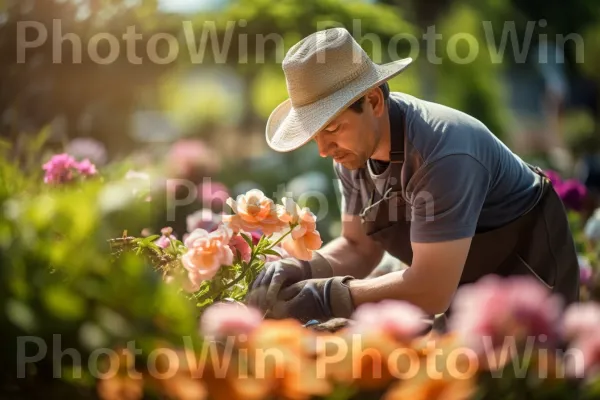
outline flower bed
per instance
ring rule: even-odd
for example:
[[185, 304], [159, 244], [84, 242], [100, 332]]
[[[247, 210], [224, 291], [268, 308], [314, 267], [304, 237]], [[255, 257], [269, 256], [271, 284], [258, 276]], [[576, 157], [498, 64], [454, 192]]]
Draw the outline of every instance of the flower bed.
[[18, 398], [98, 396], [103, 399], [173, 398], [184, 399], [351, 399], [458, 399], [535, 398], [571, 399], [576, 392], [589, 399], [600, 397], [600, 305], [594, 301], [596, 268], [593, 258], [586, 267], [586, 301], [566, 308], [534, 281], [523, 278], [502, 279], [491, 277], [458, 289], [445, 332], [432, 331], [423, 312], [407, 303], [391, 301], [359, 307], [350, 320], [320, 321], [303, 325], [299, 321], [265, 319], [263, 313], [243, 305], [250, 284], [267, 261], [288, 256], [306, 259], [322, 245], [315, 215], [286, 197], [278, 203], [254, 189], [235, 198], [222, 196], [230, 211], [219, 215], [206, 208], [188, 216], [186, 233], [167, 228], [154, 235], [146, 229], [163, 194], [153, 186], [151, 174], [130, 171], [129, 167], [114, 165], [99, 170], [91, 163], [60, 154], [35, 173], [22, 171], [7, 162], [0, 162], [0, 203], [4, 210], [0, 224], [0, 292], [4, 366], [0, 388]]

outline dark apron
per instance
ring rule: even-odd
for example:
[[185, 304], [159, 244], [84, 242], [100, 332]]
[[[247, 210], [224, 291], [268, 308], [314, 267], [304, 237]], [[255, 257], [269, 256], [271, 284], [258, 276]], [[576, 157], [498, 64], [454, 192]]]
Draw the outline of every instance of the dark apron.
[[[500, 276], [529, 275], [534, 277], [553, 292], [562, 295], [565, 304], [577, 301], [579, 296], [579, 266], [574, 243], [563, 204], [550, 182], [539, 168], [529, 166], [537, 175], [541, 183], [540, 195], [534, 205], [525, 213], [513, 221], [499, 228], [485, 231], [478, 230], [473, 238], [459, 285], [472, 283], [486, 275], [492, 274]], [[401, 174], [404, 158], [405, 145], [403, 112], [391, 113], [391, 130], [392, 134], [390, 160], [391, 176], [395, 178], [381, 197], [367, 172], [362, 178], [370, 183], [371, 195], [370, 201], [361, 213], [362, 225], [366, 234], [382, 245], [385, 250], [408, 266], [412, 265], [412, 251], [410, 239], [410, 207], [403, 198]]]

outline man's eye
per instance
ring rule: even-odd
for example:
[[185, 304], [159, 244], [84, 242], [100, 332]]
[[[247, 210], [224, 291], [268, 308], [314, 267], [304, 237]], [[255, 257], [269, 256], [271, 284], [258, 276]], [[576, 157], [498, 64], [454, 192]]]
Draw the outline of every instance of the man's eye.
[[328, 129], [329, 134], [330, 133], [334, 133], [338, 131], [340, 127], [340, 125], [338, 125]]

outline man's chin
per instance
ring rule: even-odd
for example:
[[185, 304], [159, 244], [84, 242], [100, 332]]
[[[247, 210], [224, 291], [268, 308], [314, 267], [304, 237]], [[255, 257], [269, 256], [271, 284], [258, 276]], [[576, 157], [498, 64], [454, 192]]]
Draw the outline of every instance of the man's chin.
[[363, 162], [359, 160], [353, 159], [349, 160], [345, 160], [341, 162], [339, 162], [343, 167], [349, 170], [357, 170], [362, 168], [366, 166], [366, 162]]

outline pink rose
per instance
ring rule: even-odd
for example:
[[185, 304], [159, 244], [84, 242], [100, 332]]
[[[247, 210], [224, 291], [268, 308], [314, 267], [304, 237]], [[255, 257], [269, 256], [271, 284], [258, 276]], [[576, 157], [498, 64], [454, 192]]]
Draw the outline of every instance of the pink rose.
[[568, 352], [575, 355], [571, 357], [565, 357], [565, 368], [567, 376], [579, 378], [596, 378], [600, 372], [600, 335], [596, 334], [585, 336], [573, 342]]
[[244, 334], [248, 335], [258, 327], [262, 322], [263, 318], [261, 313], [256, 309], [228, 303], [216, 303], [207, 308], [203, 313], [200, 325], [200, 331], [203, 336], [223, 336]]
[[491, 275], [485, 277], [473, 284], [461, 287], [455, 296], [448, 326], [467, 344], [477, 351], [482, 352], [484, 344], [482, 339], [489, 339], [491, 346], [495, 349], [503, 346], [506, 339], [513, 338], [519, 341], [529, 336], [538, 337], [545, 334], [548, 345], [556, 340], [558, 335], [557, 329], [562, 305], [561, 301], [535, 279], [528, 276], [517, 276], [506, 278]]
[[378, 303], [366, 303], [359, 306], [355, 311], [352, 317], [355, 323], [350, 329], [354, 333], [380, 332], [385, 332], [394, 336], [397, 340], [406, 341], [410, 341], [424, 331], [427, 326], [425, 321], [426, 315], [421, 309], [409, 303], [403, 301], [385, 300]]
[[231, 238], [231, 232], [222, 226], [214, 232], [209, 233], [200, 229], [194, 230], [186, 240], [185, 244], [188, 249], [187, 253], [183, 255], [182, 260], [183, 265], [189, 272], [194, 274], [194, 278], [196, 282], [203, 280], [212, 279], [218, 271], [222, 265], [231, 265], [233, 261], [233, 254], [228, 244]]
[[563, 335], [566, 339], [571, 340], [577, 339], [589, 335], [596, 335], [600, 329], [600, 304], [593, 302], [587, 302], [585, 303], [574, 303], [568, 307], [563, 316], [562, 326], [563, 330]]

